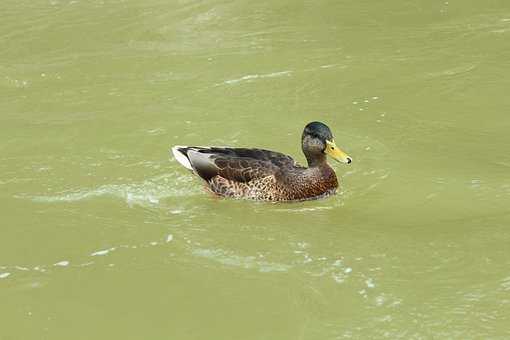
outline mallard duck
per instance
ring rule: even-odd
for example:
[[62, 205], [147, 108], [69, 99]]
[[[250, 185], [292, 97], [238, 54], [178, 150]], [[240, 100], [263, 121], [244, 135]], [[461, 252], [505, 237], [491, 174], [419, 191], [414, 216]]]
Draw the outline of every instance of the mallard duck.
[[227, 197], [274, 201], [284, 201], [314, 199], [334, 193], [338, 186], [337, 178], [333, 169], [327, 163], [326, 154], [338, 161], [349, 164], [353, 159], [336, 146], [331, 131], [328, 126], [320, 122], [311, 122], [305, 126], [301, 139], [302, 149], [308, 163], [308, 167], [301, 166], [289, 156], [278, 152], [260, 149], [246, 148], [213, 147], [175, 146], [171, 149], [175, 159], [182, 165], [202, 178], [213, 193]]

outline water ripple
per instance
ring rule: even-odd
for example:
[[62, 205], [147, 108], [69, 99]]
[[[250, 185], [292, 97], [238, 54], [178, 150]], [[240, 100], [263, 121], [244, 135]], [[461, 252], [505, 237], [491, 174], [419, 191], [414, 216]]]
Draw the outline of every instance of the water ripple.
[[125, 200], [128, 205], [139, 205], [143, 206], [159, 204], [160, 200], [166, 198], [187, 196], [199, 193], [199, 186], [188, 186], [183, 184], [193, 180], [188, 176], [162, 175], [139, 183], [125, 184], [107, 184], [91, 189], [81, 189], [62, 192], [55, 195], [32, 195], [22, 194], [14, 196], [17, 198], [28, 199], [40, 203], [75, 202], [105, 196], [111, 196]]

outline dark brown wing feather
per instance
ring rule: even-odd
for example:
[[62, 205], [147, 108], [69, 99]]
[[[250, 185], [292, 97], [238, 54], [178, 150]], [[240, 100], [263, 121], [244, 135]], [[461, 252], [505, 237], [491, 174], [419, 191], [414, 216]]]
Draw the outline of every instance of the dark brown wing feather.
[[185, 154], [190, 150], [197, 151], [203, 153], [220, 155], [232, 157], [238, 157], [249, 158], [258, 160], [269, 161], [274, 164], [278, 166], [292, 166], [297, 165], [293, 158], [289, 156], [282, 153], [263, 149], [245, 148], [214, 147], [187, 147], [185, 148], [180, 148], [180, 151]]
[[273, 175], [277, 175], [282, 167], [294, 166], [295, 162], [292, 158], [283, 154], [266, 150], [256, 149], [226, 148], [218, 148], [214, 147], [210, 148], [189, 147], [185, 149], [180, 149], [181, 152], [185, 153], [197, 174], [205, 180], [209, 180], [215, 176], [220, 176], [226, 179], [245, 183], [255, 179]]
[[290, 156], [274, 151], [259, 149], [207, 147], [185, 147], [178, 150], [188, 157], [194, 169], [202, 179], [208, 180], [215, 176], [220, 176], [227, 179], [242, 182], [248, 182], [256, 178], [260, 178], [272, 175], [277, 175], [280, 169], [293, 167], [297, 164]]
[[254, 159], [246, 157], [229, 157], [215, 156], [214, 162], [218, 169], [217, 175], [227, 179], [245, 183], [250, 181], [256, 179], [278, 174], [280, 170], [279, 168], [269, 161]]

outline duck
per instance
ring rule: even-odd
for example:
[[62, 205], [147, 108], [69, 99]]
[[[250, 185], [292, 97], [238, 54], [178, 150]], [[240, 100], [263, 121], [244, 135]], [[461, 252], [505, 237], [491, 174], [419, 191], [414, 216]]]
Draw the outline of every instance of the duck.
[[307, 166], [303, 166], [298, 163], [290, 156], [276, 151], [254, 148], [246, 148], [205, 146], [174, 146], [171, 150], [176, 161], [202, 179], [210, 191], [219, 196], [240, 199], [246, 199], [268, 201], [300, 201], [320, 198], [334, 194], [339, 186], [337, 177], [334, 170], [327, 162], [327, 156], [346, 164], [352, 163], [352, 158], [343, 151], [336, 145], [330, 128], [324, 123], [315, 121], [307, 124], [304, 129], [301, 138], [301, 148], [307, 162]]

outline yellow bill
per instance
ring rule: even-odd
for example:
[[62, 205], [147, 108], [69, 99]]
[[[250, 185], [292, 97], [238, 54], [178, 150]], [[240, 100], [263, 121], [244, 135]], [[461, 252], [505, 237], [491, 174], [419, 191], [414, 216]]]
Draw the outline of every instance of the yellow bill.
[[352, 162], [352, 158], [346, 154], [346, 153], [336, 146], [334, 140], [329, 141], [328, 139], [326, 142], [326, 148], [324, 152], [330, 156], [334, 159], [340, 162], [348, 164]]

